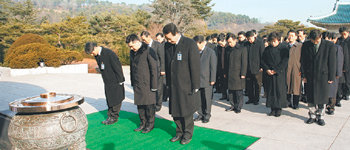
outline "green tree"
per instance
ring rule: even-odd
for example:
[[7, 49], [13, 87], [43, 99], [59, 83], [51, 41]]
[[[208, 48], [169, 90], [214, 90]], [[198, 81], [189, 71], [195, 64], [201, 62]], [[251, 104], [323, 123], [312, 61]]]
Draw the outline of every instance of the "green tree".
[[270, 33], [275, 31], [276, 32], [283, 33], [282, 36], [286, 36], [286, 35], [290, 29], [291, 30], [304, 29], [305, 27], [304, 25], [300, 25], [300, 21], [295, 21], [289, 20], [285, 19], [287, 20], [279, 20], [273, 25], [266, 26], [258, 32], [261, 33], [259, 34], [266, 35]]
[[152, 12], [156, 21], [161, 24], [164, 23], [173, 23], [178, 26], [180, 31], [182, 32], [186, 32], [191, 28], [193, 28], [191, 24], [196, 20], [198, 19], [202, 19], [207, 17], [210, 16], [210, 12], [211, 8], [214, 5], [209, 5], [209, 4], [211, 0], [190, 0], [192, 1], [186, 0], [154, 0], [151, 6], [155, 9]]

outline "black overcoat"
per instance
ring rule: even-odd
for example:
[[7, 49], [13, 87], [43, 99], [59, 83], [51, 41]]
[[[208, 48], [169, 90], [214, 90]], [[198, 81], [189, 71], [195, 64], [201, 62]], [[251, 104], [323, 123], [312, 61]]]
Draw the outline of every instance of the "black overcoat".
[[169, 113], [174, 117], [185, 117], [191, 115], [198, 109], [199, 103], [199, 92], [194, 93], [193, 89], [200, 89], [200, 56], [197, 45], [192, 39], [182, 36], [181, 37], [177, 45], [172, 44], [167, 42], [165, 45], [165, 64], [167, 85], [169, 88], [170, 93], [169, 95], [170, 99], [169, 104]]
[[301, 65], [302, 77], [306, 78], [307, 82], [307, 86], [305, 87], [306, 93], [308, 99], [308, 103], [315, 104], [324, 104], [328, 103], [329, 93], [329, 85], [328, 81], [335, 81], [336, 69], [336, 48], [332, 42], [322, 39], [317, 54], [315, 50], [314, 45], [311, 41], [304, 41], [301, 52]]
[[288, 105], [287, 98], [286, 72], [288, 64], [289, 50], [284, 44], [281, 44], [276, 47], [270, 46], [266, 47], [263, 54], [261, 64], [264, 70], [265, 71], [269, 70], [273, 70], [277, 73], [273, 75], [267, 75], [266, 78], [266, 82], [264, 87], [266, 87], [267, 96], [266, 105], [267, 107], [276, 108], [284, 108]]
[[263, 41], [258, 38], [252, 43], [251, 43], [248, 41], [247, 40], [244, 44], [244, 46], [246, 46], [248, 54], [248, 66], [247, 68], [248, 72], [251, 72], [251, 74], [258, 74], [261, 67], [260, 63], [263, 52], [265, 48]]
[[[119, 105], [125, 98], [125, 93], [124, 84], [120, 85], [120, 83], [124, 82], [125, 80], [123, 73], [122, 67], [118, 57], [112, 50], [102, 47], [101, 55], [97, 55], [95, 58], [99, 67], [104, 82], [105, 94], [107, 102], [108, 107], [113, 107], [111, 106]], [[100, 67], [105, 67], [103, 68]]]
[[152, 92], [151, 89], [157, 89], [158, 72], [157, 69], [157, 56], [152, 48], [147, 45], [143, 43], [140, 49], [136, 52], [132, 50], [130, 52], [130, 69], [131, 85], [133, 86], [134, 92], [134, 104], [137, 105], [146, 105], [155, 104], [156, 102], [156, 92]]
[[246, 47], [238, 44], [234, 47], [232, 47], [228, 46], [226, 49], [228, 54], [227, 57], [227, 64], [225, 69], [227, 73], [228, 83], [228, 89], [231, 90], [243, 90], [245, 87], [245, 78], [242, 79], [241, 76], [246, 76], [247, 70], [247, 59], [248, 59]]

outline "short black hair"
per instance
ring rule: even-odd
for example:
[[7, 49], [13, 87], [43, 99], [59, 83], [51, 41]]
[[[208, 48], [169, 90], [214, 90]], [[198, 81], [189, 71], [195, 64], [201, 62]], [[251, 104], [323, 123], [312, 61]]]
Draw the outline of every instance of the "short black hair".
[[206, 36], [206, 41], [207, 41], [211, 40], [211, 36], [209, 35], [210, 36]]
[[250, 30], [255, 34], [258, 32], [254, 29]]
[[147, 31], [142, 31], [140, 35], [141, 36], [146, 36], [146, 37], [150, 36], [150, 33]]
[[325, 31], [323, 32], [322, 33], [322, 37], [323, 39], [328, 38], [329, 38], [329, 36], [330, 32], [326, 31]]
[[302, 29], [298, 29], [296, 32], [299, 36], [299, 32], [303, 32], [303, 34], [306, 34], [306, 31]]
[[135, 34], [131, 34], [126, 37], [126, 41], [125, 41], [127, 44], [134, 41], [140, 41], [139, 37]]
[[204, 36], [200, 35], [195, 35], [197, 36], [193, 37], [193, 39], [196, 43], [200, 43], [204, 42]]
[[219, 37], [218, 36], [218, 34], [217, 33], [213, 33], [211, 36], [211, 39]]
[[321, 34], [320, 30], [314, 29], [313, 31], [312, 29], [309, 35], [309, 38], [313, 40], [317, 40], [316, 39], [321, 37]]
[[272, 42], [277, 39], [279, 42], [281, 38], [281, 37], [279, 33], [275, 32], [271, 32], [268, 36], [268, 37], [267, 41]]
[[328, 34], [328, 38], [331, 39], [336, 39], [338, 37], [337, 33], [333, 32], [332, 32]]
[[287, 34], [288, 37], [289, 33], [295, 33], [297, 36], [297, 32], [294, 30], [289, 30]]
[[225, 41], [226, 35], [224, 33], [220, 33], [217, 37], [217, 41]]
[[245, 37], [245, 32], [244, 31], [240, 31], [240, 33], [239, 31], [237, 35], [239, 36], [240, 35], [244, 35]]
[[249, 31], [245, 33], [247, 34], [245, 36], [248, 38], [254, 36], [254, 35], [253, 31]]
[[163, 34], [165, 35], [169, 33], [172, 33], [172, 35], [176, 35], [178, 32], [179, 34], [179, 32], [175, 24], [174, 23], [170, 23], [166, 25], [163, 27]]
[[347, 28], [347, 27], [344, 26], [339, 28], [339, 32], [340, 34], [346, 31], [347, 32], [349, 32]]
[[156, 34], [156, 38], [157, 37], [159, 36], [164, 37], [164, 34], [159, 32], [159, 33]]
[[228, 32], [230, 33], [227, 33], [226, 37], [226, 41], [230, 38], [232, 38], [234, 41], [236, 38], [236, 36], [232, 33]]
[[95, 42], [87, 42], [85, 45], [85, 49], [84, 49], [86, 54], [91, 54], [94, 49], [94, 47], [97, 47], [97, 43]]

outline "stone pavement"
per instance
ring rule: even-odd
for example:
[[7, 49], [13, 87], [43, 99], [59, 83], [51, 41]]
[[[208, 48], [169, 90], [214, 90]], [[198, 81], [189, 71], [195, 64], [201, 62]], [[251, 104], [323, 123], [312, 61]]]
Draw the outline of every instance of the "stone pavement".
[[[258, 137], [261, 137], [258, 141], [251, 145], [248, 149], [259, 150], [295, 150], [299, 149], [306, 150], [320, 150], [324, 149], [341, 150], [349, 149], [350, 145], [350, 112], [350, 101], [342, 101], [342, 107], [337, 107], [334, 116], [325, 115], [326, 125], [322, 127], [316, 124], [307, 125], [303, 122], [308, 118], [308, 111], [305, 104], [301, 102], [301, 107], [298, 111], [288, 108], [284, 109], [280, 118], [267, 116], [269, 109], [265, 107], [265, 99], [262, 98], [259, 105], [244, 104], [242, 112], [238, 115], [233, 112], [225, 112], [224, 110], [229, 107], [229, 102], [217, 100], [222, 96], [215, 93], [212, 111], [212, 117], [209, 123], [205, 124], [196, 121], [195, 125], [219, 130]], [[88, 114], [107, 109], [104, 93], [104, 88], [102, 79], [100, 74], [43, 74], [41, 75], [30, 75], [14, 77], [9, 77], [0, 79], [0, 112], [8, 111], [8, 103], [16, 99], [33, 96], [49, 91], [53, 91], [59, 93], [65, 93], [78, 94], [85, 97], [85, 103], [80, 105], [86, 114]], [[133, 103], [133, 92], [130, 84], [129, 67], [124, 66], [126, 98], [123, 102], [122, 110], [138, 113], [136, 107]], [[168, 102], [164, 103], [161, 111], [157, 113], [157, 117], [173, 120], [168, 113]], [[247, 96], [244, 100], [247, 101]]]

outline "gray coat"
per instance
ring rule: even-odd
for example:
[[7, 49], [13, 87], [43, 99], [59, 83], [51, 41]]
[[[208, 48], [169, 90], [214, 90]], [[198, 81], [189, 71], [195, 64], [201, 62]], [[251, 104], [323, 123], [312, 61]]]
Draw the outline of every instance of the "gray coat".
[[228, 53], [227, 58], [227, 68], [225, 69], [227, 73], [228, 83], [228, 89], [231, 90], [241, 90], [245, 88], [245, 79], [242, 79], [241, 76], [246, 76], [247, 71], [248, 57], [247, 51], [246, 47], [237, 44], [236, 46], [232, 48], [233, 47], [228, 46], [226, 49], [227, 53]]
[[343, 73], [344, 56], [342, 47], [341, 46], [336, 44], [335, 46], [337, 47], [336, 52], [336, 59], [337, 63], [336, 70], [336, 77], [338, 77], [338, 79], [336, 79], [331, 85], [330, 83], [329, 97], [334, 98], [336, 98], [336, 94], [338, 89], [339, 77], [342, 77]]
[[165, 72], [165, 64], [164, 66], [165, 61], [164, 46], [164, 45], [154, 40], [153, 41], [151, 47], [155, 52], [157, 56], [158, 70], [160, 72]]
[[200, 72], [201, 70], [200, 79], [200, 86], [201, 88], [205, 88], [210, 86], [210, 82], [215, 82], [216, 80], [216, 72], [217, 58], [215, 52], [210, 48], [206, 46], [202, 52], [202, 54], [200, 54]]
[[200, 89], [200, 57], [197, 44], [193, 40], [186, 37], [182, 36], [176, 46], [168, 42], [165, 45], [165, 63], [167, 86], [169, 86], [169, 113], [174, 117], [185, 117], [193, 114], [199, 107], [199, 92], [193, 92], [193, 89]]
[[157, 89], [157, 80], [158, 75], [157, 66], [156, 55], [152, 48], [148, 47], [149, 46], [143, 43], [140, 49], [136, 52], [135, 53], [132, 49], [130, 52], [130, 69], [131, 85], [133, 86], [134, 92], [134, 101], [135, 105], [146, 105], [155, 104], [156, 102], [156, 92], [152, 92], [151, 89]]

